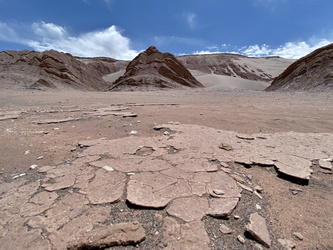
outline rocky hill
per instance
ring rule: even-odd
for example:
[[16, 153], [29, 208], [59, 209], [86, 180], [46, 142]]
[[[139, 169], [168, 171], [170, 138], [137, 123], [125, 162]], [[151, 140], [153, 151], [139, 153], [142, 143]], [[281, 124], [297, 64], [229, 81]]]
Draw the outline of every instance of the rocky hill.
[[188, 87], [203, 87], [203, 85], [195, 79], [184, 65], [180, 62], [170, 53], [161, 53], [153, 45], [145, 51], [141, 53], [128, 64], [125, 74], [117, 79], [108, 90], [114, 91], [143, 90], [170, 89], [182, 89]]
[[78, 59], [67, 53], [58, 52], [54, 50], [42, 52], [28, 51], [6, 51], [0, 52], [0, 83], [1, 89], [69, 89], [92, 90], [106, 90], [106, 83], [102, 77], [104, 71], [105, 74], [112, 72], [111, 65], [108, 70], [107, 63], [103, 64], [97, 60], [93, 63], [83, 63]]
[[222, 53], [220, 54], [192, 55], [189, 55], [178, 57], [178, 60], [182, 62], [189, 70], [198, 70], [204, 73], [217, 75], [221, 75], [240, 78], [250, 80], [265, 82], [269, 82], [271, 81], [288, 66], [293, 62], [293, 60], [276, 57], [262, 57], [260, 58], [250, 57], [234, 54]]
[[292, 64], [274, 80], [270, 86], [265, 91], [333, 91], [333, 43], [324, 47], [318, 49], [306, 56], [296, 61]]

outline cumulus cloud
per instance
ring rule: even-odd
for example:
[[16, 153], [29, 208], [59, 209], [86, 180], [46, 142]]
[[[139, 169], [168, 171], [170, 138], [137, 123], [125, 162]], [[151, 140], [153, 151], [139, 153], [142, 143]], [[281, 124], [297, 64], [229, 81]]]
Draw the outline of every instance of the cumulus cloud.
[[77, 56], [92, 57], [100, 56], [111, 57], [117, 59], [122, 59], [126, 60], [133, 59], [138, 53], [138, 52], [130, 48], [130, 39], [123, 36], [116, 26], [111, 26], [102, 30], [84, 33], [77, 36], [71, 35], [64, 27], [51, 23], [39, 22], [32, 24], [31, 28], [33, 35], [29, 34], [29, 38], [19, 37], [15, 30], [11, 28], [6, 24], [0, 22], [0, 40], [19, 43], [27, 45], [37, 51], [41, 51], [53, 49], [64, 52], [67, 52]]
[[238, 52], [244, 55], [253, 57], [268, 56], [279, 56], [284, 58], [297, 59], [306, 55], [319, 48], [329, 44], [333, 42], [327, 39], [315, 39], [314, 38], [315, 42], [308, 42], [304, 41], [296, 42], [288, 42], [283, 45], [276, 48], [272, 48], [271, 46], [265, 44], [261, 45], [253, 45], [239, 49]]
[[219, 50], [211, 51], [208, 47], [208, 50], [195, 51], [193, 54], [208, 54], [225, 53], [229, 53], [240, 54], [251, 57], [258, 57], [277, 56], [290, 59], [298, 59], [310, 53], [319, 48], [327, 45], [333, 43], [333, 38], [332, 40], [328, 39], [324, 39], [312, 38], [308, 42], [304, 41], [296, 42], [288, 42], [283, 45], [277, 47], [273, 47], [269, 45], [265, 44], [259, 45], [258, 44], [247, 46], [240, 48], [232, 50], [224, 49], [232, 46], [228, 44], [227, 45], [223, 44]]

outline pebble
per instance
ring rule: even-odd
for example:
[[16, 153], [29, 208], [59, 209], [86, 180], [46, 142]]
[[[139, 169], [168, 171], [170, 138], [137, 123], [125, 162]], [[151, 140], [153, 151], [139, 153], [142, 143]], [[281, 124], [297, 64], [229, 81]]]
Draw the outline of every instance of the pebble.
[[297, 239], [301, 240], [305, 239], [304, 238], [302, 234], [298, 232], [294, 232], [293, 234]]
[[38, 167], [38, 165], [32, 165], [31, 164], [30, 169], [34, 169]]
[[261, 210], [262, 209], [260, 205], [258, 204], [256, 204], [256, 208], [257, 210]]
[[225, 193], [223, 190], [215, 189], [213, 191], [214, 194], [219, 195], [224, 195]]
[[16, 179], [20, 177], [22, 177], [26, 175], [26, 173], [22, 173], [22, 174], [17, 175], [12, 178], [12, 179]]
[[237, 239], [240, 243], [245, 244], [245, 241], [244, 236], [243, 238], [240, 234], [239, 236], [238, 234]]
[[138, 131], [134, 130], [133, 130], [129, 133], [132, 135], [134, 135], [138, 133]]
[[263, 189], [261, 186], [257, 185], [253, 188], [258, 192], [260, 193], [264, 190]]
[[104, 166], [103, 169], [107, 170], [105, 171], [110, 171], [111, 172], [115, 170], [111, 167], [109, 166]]
[[230, 234], [234, 231], [225, 225], [223, 224], [222, 224], [219, 229], [221, 233], [222, 232], [224, 234]]
[[237, 215], [234, 215], [234, 219], [239, 220], [241, 217]]
[[37, 160], [40, 160], [44, 158], [43, 156], [39, 156], [38, 158], [37, 156]]

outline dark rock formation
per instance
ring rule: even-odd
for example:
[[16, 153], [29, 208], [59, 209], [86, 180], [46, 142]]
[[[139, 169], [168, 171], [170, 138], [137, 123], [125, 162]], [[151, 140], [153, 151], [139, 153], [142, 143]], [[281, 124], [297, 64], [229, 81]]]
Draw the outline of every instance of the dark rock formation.
[[304, 57], [299, 59], [292, 64], [282, 73], [278, 76], [266, 90], [267, 91], [333, 91], [333, 43], [324, 47], [318, 49]]
[[0, 86], [4, 88], [19, 88], [24, 89], [28, 88], [37, 89], [46, 89], [50, 88], [65, 89], [100, 90], [105, 90], [106, 84], [102, 77], [102, 73], [96, 69], [96, 68], [81, 62], [71, 55], [67, 53], [58, 52], [54, 50], [42, 52], [28, 51], [6, 51], [0, 52]]
[[146, 51], [141, 53], [128, 64], [125, 74], [115, 81], [109, 89], [113, 91], [126, 90], [148, 90], [167, 89], [191, 87], [203, 87], [201, 83], [197, 81], [185, 67], [170, 53], [160, 53], [154, 46], [150, 46]]

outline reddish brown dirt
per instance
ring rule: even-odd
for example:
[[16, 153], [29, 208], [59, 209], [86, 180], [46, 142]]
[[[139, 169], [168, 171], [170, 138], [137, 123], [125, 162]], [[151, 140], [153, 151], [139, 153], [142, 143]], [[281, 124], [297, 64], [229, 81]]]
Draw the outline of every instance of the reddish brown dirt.
[[[132, 130], [138, 131], [138, 136], [150, 136], [160, 134], [152, 129], [155, 124], [167, 123], [171, 121], [199, 125], [244, 133], [272, 133], [290, 131], [306, 133], [333, 133], [333, 100], [328, 93], [273, 93], [251, 92], [225, 92], [201, 90], [188, 91], [107, 93], [89, 92], [0, 92], [0, 112], [9, 111], [23, 111], [22, 116], [14, 120], [0, 121], [1, 141], [0, 169], [2, 182], [8, 181], [16, 174], [24, 172], [33, 164], [44, 165], [54, 165], [76, 155], [76, 143], [82, 140], [102, 138], [113, 139], [127, 137]], [[302, 192], [297, 195], [292, 195], [290, 189], [299, 185], [277, 178], [274, 171], [258, 168], [246, 169], [235, 164], [234, 169], [253, 176], [263, 188], [269, 204], [267, 208], [267, 219], [271, 232], [292, 240], [297, 243], [297, 249], [331, 249], [333, 243], [330, 230], [333, 226], [329, 218], [333, 218], [332, 199], [332, 175], [315, 171], [309, 186], [301, 186]], [[118, 104], [143, 104], [143, 106], [131, 106], [130, 110], [139, 117], [125, 118], [117, 116], [92, 117], [87, 115], [82, 120], [56, 124], [46, 124], [36, 125], [33, 121], [70, 117], [81, 117], [82, 113]], [[246, 209], [246, 194], [235, 212]], [[305, 238], [302, 242], [291, 235], [296, 231], [301, 232]], [[207, 220], [206, 226], [218, 222]], [[44, 159], [37, 160], [40, 155]], [[234, 243], [236, 247], [243, 247]]]

